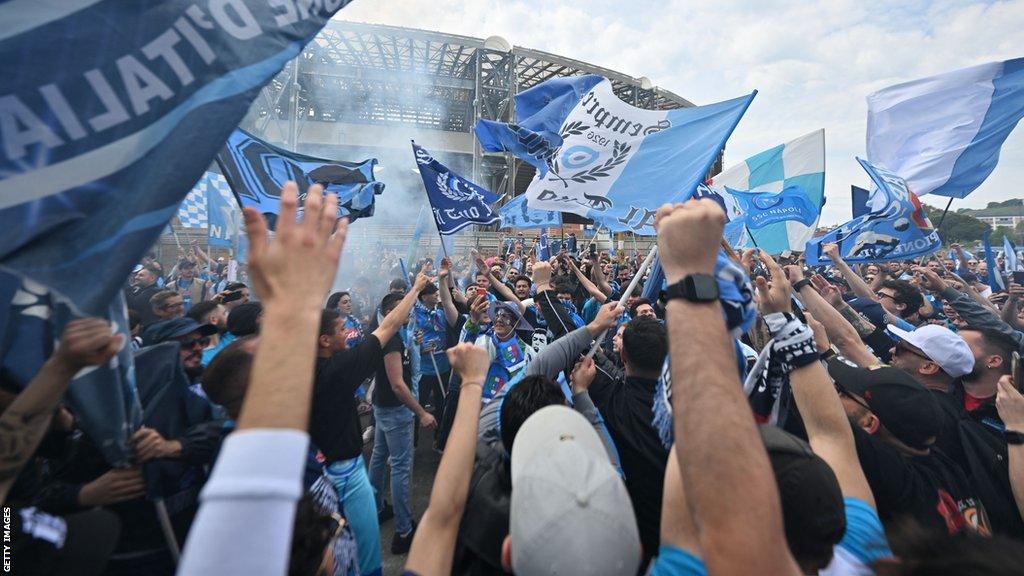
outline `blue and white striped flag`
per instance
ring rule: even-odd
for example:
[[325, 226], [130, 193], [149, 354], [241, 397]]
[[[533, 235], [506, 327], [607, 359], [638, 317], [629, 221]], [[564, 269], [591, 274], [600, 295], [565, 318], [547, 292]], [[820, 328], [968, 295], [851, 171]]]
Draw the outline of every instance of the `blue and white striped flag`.
[[1017, 250], [1014, 243], [1010, 239], [1008, 235], [1004, 235], [1004, 256], [1005, 270], [1010, 273], [1021, 270], [1018, 267]]
[[[780, 193], [786, 190], [799, 191], [810, 204], [800, 213], [807, 216], [802, 222], [796, 218], [786, 221], [772, 223], [760, 228], [749, 226], [741, 241], [733, 246], [750, 246], [754, 244], [769, 253], [777, 254], [787, 250], [803, 251], [806, 243], [813, 235], [824, 199], [825, 142], [823, 128], [757, 154], [711, 178], [711, 186], [726, 197], [730, 196], [728, 189], [758, 193]], [[749, 218], [740, 199], [735, 198], [740, 214]], [[731, 221], [742, 219], [727, 209]], [[810, 209], [815, 209], [814, 217], [810, 218]]]
[[983, 234], [983, 246], [987, 268], [987, 282], [992, 292], [1002, 292], [1006, 289], [1001, 270], [998, 268], [990, 242], [990, 231], [986, 230]]
[[983, 64], [888, 87], [868, 96], [867, 153], [869, 162], [899, 174], [918, 196], [931, 194], [962, 199], [982, 184], [995, 168], [1002, 144], [1024, 114], [1024, 57], [1012, 60]]
[[[704, 178], [757, 92], [711, 105], [670, 110], [643, 110], [625, 103], [614, 94], [610, 80], [595, 76], [581, 76], [557, 81], [562, 90], [552, 95], [546, 82], [516, 97], [517, 116], [547, 128], [557, 126], [557, 134], [539, 134], [546, 147], [541, 154], [521, 139], [522, 123], [513, 126], [487, 123], [477, 129], [481, 144], [486, 150], [507, 150], [528, 161], [544, 158], [548, 170], [540, 170], [526, 192], [530, 209], [576, 213], [616, 231], [630, 231], [643, 235], [654, 235], [653, 220], [656, 209], [665, 202], [680, 202], [690, 198], [697, 186]], [[516, 138], [487, 138], [480, 133], [519, 134]]]

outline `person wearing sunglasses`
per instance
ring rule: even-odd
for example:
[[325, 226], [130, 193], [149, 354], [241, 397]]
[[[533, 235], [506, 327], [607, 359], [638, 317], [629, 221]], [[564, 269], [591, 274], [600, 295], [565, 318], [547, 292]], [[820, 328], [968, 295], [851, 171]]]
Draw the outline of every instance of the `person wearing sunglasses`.
[[143, 335], [144, 346], [150, 346], [172, 340], [180, 343], [180, 361], [189, 377], [193, 380], [199, 376], [202, 371], [202, 352], [211, 342], [211, 336], [217, 332], [217, 328], [210, 324], [200, 324], [191, 318], [181, 317], [156, 323], [147, 328]]

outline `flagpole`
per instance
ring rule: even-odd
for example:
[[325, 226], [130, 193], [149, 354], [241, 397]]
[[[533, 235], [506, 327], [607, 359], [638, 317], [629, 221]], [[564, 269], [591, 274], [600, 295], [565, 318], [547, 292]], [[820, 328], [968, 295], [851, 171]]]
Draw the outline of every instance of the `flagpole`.
[[936, 233], [940, 229], [948, 211], [949, 210], [954, 199], [955, 198], [951, 197], [940, 218], [939, 222], [936, 227]]
[[[619, 308], [624, 307], [629, 298], [635, 290], [639, 282], [652, 263], [658, 252], [657, 243], [652, 248], [628, 286], [622, 295], [618, 303]], [[587, 354], [587, 358], [592, 358], [596, 352], [604, 338], [608, 330], [606, 328], [599, 336], [594, 339], [594, 342]]]

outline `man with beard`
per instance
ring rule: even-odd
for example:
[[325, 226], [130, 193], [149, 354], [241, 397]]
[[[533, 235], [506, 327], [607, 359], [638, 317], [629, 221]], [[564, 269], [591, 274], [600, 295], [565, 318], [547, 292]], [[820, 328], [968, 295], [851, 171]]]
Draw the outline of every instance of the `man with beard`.
[[157, 293], [161, 291], [158, 281], [160, 277], [160, 271], [154, 264], [147, 264], [137, 271], [132, 278], [132, 285], [127, 294], [128, 308], [138, 314], [143, 325], [155, 322], [157, 318], [150, 306], [150, 299]]
[[184, 317], [159, 322], [148, 327], [143, 334], [144, 345], [149, 346], [172, 340], [180, 343], [180, 362], [191, 380], [196, 380], [202, 371], [202, 351], [210, 344], [211, 338], [217, 331], [217, 327], [208, 323], [200, 324], [191, 318]]
[[227, 331], [227, 311], [224, 305], [212, 300], [199, 303], [192, 307], [187, 316], [201, 325], [207, 324], [215, 327], [217, 331], [210, 335], [210, 343], [202, 352], [202, 366], [207, 366], [218, 353], [235, 339], [235, 336]]

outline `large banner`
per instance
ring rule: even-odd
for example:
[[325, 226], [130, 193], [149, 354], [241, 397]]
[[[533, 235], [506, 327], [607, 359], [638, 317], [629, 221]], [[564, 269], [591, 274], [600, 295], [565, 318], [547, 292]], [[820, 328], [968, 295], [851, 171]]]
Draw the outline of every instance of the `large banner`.
[[[653, 220], [656, 209], [665, 202], [679, 202], [688, 199], [705, 176], [756, 93], [711, 105], [670, 110], [643, 110], [625, 103], [614, 94], [610, 81], [596, 76], [583, 76], [549, 81], [519, 95], [516, 100], [517, 118], [528, 117], [530, 123], [542, 131], [533, 136], [522, 123], [509, 125], [483, 121], [476, 129], [481, 145], [487, 150], [506, 150], [532, 163], [542, 160], [546, 170], [540, 170], [526, 191], [528, 208], [577, 214], [613, 231], [629, 231], [643, 235], [654, 235]], [[557, 134], [550, 134], [551, 126], [559, 126]]]
[[[78, 315], [110, 317], [117, 330], [127, 333], [123, 303], [113, 303], [133, 267], [156, 240], [233, 129], [238, 125], [262, 86], [283, 68], [347, 1], [304, 3], [221, 0], [214, 2], [93, 0], [0, 3], [0, 61], [4, 62], [4, 81], [0, 103], [0, 296], [3, 368], [13, 386], [23, 386], [50, 354], [66, 323]], [[79, 422], [111, 463], [127, 462], [127, 436], [137, 424], [131, 354], [96, 369], [84, 371], [71, 383], [70, 393]]]
[[891, 172], [874, 166], [866, 161], [858, 158], [861, 165], [868, 173], [876, 187], [869, 200], [870, 210], [868, 214], [854, 219], [807, 243], [805, 256], [808, 265], [820, 265], [831, 264], [831, 260], [822, 253], [822, 244], [837, 243], [844, 260], [848, 262], [875, 262], [911, 259], [933, 253], [941, 247], [941, 241], [928, 218], [919, 200], [903, 179]]

